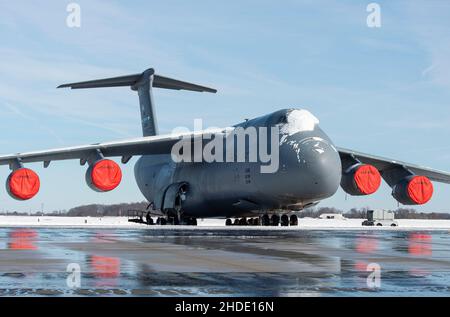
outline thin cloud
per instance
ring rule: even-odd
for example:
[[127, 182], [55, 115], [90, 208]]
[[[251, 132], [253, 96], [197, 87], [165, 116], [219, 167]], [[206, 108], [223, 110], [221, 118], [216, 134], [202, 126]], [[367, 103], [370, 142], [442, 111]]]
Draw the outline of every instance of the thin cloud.
[[19, 108], [7, 102], [6, 102], [2, 104], [7, 108], [13, 113], [24, 120], [32, 122], [36, 127], [46, 132], [54, 138], [60, 145], [64, 145], [65, 143], [62, 137], [52, 129], [49, 127], [45, 125], [40, 124], [38, 120], [35, 118], [20, 111]]

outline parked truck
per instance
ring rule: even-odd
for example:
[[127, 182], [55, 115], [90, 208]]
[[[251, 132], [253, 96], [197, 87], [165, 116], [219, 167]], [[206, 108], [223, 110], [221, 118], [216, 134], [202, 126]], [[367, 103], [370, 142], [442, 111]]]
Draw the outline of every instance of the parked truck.
[[399, 225], [397, 221], [395, 221], [395, 216], [394, 212], [386, 210], [378, 209], [376, 210], [368, 210], [367, 213], [367, 219], [362, 222], [363, 227], [364, 226], [390, 226], [394, 227]]

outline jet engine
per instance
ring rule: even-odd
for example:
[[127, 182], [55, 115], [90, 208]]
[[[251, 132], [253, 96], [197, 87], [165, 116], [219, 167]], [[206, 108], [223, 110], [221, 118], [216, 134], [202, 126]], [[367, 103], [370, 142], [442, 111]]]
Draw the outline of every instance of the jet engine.
[[427, 203], [431, 198], [433, 194], [433, 186], [431, 182], [427, 177], [423, 176], [414, 175], [410, 175], [400, 180], [397, 184], [392, 187], [392, 196], [399, 202], [405, 205], [421, 205]]
[[367, 164], [357, 163], [347, 168], [343, 173], [341, 180], [341, 186], [345, 192], [351, 195], [355, 196], [372, 194], [377, 191], [380, 186], [381, 182], [381, 177], [379, 172], [374, 166]]
[[13, 198], [17, 200], [26, 200], [30, 199], [35, 196], [38, 192], [40, 187], [40, 181], [39, 177], [33, 170], [26, 168], [21, 167], [17, 169], [10, 173], [7, 179], [6, 184], [6, 188], [9, 195]]
[[111, 160], [107, 159], [101, 159], [91, 164], [86, 172], [86, 181], [89, 187], [94, 190], [99, 192], [103, 192], [110, 191], [114, 189], [120, 184], [122, 177], [122, 172], [120, 166], [115, 162]]

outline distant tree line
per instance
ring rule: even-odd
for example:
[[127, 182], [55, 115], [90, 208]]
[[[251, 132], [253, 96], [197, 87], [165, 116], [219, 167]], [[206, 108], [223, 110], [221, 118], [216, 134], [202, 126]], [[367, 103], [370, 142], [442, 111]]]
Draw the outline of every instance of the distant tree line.
[[66, 216], [72, 216], [76, 217], [81, 216], [90, 216], [94, 217], [105, 216], [127, 216], [128, 210], [145, 210], [149, 203], [147, 202], [138, 202], [134, 203], [125, 203], [109, 205], [104, 205], [96, 204], [80, 206], [70, 209], [66, 214]]
[[[148, 207], [148, 202], [144, 202], [125, 203], [108, 205], [96, 204], [84, 205], [72, 208], [68, 210], [61, 210], [50, 212], [43, 214], [41, 211], [37, 212], [29, 212], [31, 213], [12, 211], [14, 212], [0, 212], [0, 215], [23, 216], [33, 215], [34, 216], [58, 216], [81, 217], [91, 216], [92, 217], [119, 216], [127, 216], [129, 210], [144, 210]], [[342, 214], [347, 218], [366, 218], [368, 207], [362, 208], [353, 208], [347, 211], [345, 211], [331, 207], [312, 207], [304, 210], [299, 213], [299, 217], [308, 217], [317, 218], [322, 214], [335, 213]], [[418, 212], [412, 208], [399, 208], [394, 211], [396, 219], [450, 219], [450, 213], [438, 213], [434, 212], [428, 213]]]
[[61, 210], [43, 213], [41, 211], [28, 213], [26, 212], [19, 212], [15, 211], [11, 212], [0, 212], [0, 215], [21, 216], [26, 216], [30, 215], [35, 216], [65, 216], [74, 217], [89, 216], [94, 217], [117, 216], [127, 216], [128, 210], [144, 210], [148, 207], [148, 202], [135, 202], [133, 203], [124, 203], [108, 205], [96, 204], [84, 205], [75, 207], [68, 210]]
[[[349, 218], [366, 218], [367, 210], [372, 209], [367, 207], [361, 208], [353, 208], [348, 211], [344, 211], [336, 208], [330, 207], [314, 207], [312, 208], [308, 208], [304, 210], [300, 213], [300, 217], [309, 217], [316, 218], [323, 214], [334, 213], [343, 214], [344, 217]], [[399, 209], [392, 210], [395, 214], [395, 219], [450, 219], [450, 213], [441, 213], [433, 212], [429, 213], [419, 212], [412, 208], [397, 208]]]

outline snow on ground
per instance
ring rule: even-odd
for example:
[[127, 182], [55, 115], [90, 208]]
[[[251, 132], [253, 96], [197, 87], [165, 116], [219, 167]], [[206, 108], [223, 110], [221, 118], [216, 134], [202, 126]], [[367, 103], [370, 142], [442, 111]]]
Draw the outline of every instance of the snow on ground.
[[[51, 227], [96, 228], [161, 228], [161, 226], [149, 226], [128, 222], [128, 217], [55, 217], [45, 216], [41, 217], [31, 216], [0, 216], [0, 227]], [[278, 227], [278, 229], [287, 229], [291, 230], [300, 229], [350, 229], [355, 230], [360, 229], [379, 230], [430, 229], [437, 230], [441, 229], [450, 230], [450, 220], [424, 220], [402, 219], [397, 220], [399, 227], [368, 227], [360, 225], [364, 219], [327, 219], [305, 218], [299, 218], [299, 226], [293, 227]], [[231, 230], [244, 228], [239, 226], [225, 227], [225, 219], [198, 219], [198, 226], [216, 228], [222, 227]], [[246, 226], [245, 229], [259, 229], [263, 228], [272, 229], [277, 229], [273, 227]], [[176, 226], [186, 229], [196, 229], [192, 226]], [[174, 228], [174, 226], [164, 226], [165, 229]]]
[[66, 217], [44, 216], [40, 217], [34, 216], [0, 216], [0, 227], [17, 227], [22, 226], [29, 227], [53, 227], [51, 226], [60, 227], [110, 227], [114, 228], [129, 227], [141, 227], [142, 225], [131, 222], [128, 222], [128, 217]]

